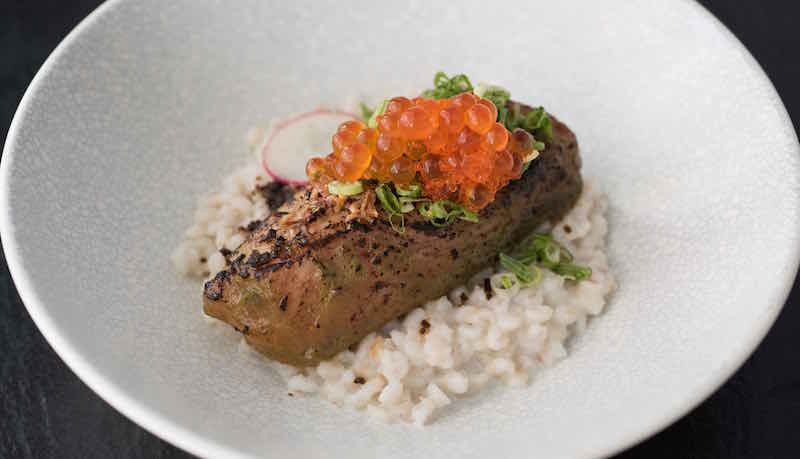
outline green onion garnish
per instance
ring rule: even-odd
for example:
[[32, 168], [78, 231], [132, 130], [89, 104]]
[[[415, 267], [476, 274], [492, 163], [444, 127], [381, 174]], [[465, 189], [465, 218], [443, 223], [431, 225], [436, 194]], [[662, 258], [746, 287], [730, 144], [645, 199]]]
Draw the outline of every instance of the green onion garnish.
[[552, 241], [559, 246], [560, 250], [560, 262], [565, 263], [570, 263], [572, 262], [574, 258], [570, 251], [567, 249], [562, 245], [557, 243], [558, 242]]
[[385, 211], [390, 214], [397, 214], [401, 213], [401, 205], [398, 199], [391, 190], [387, 184], [383, 183], [376, 187], [375, 192]]
[[399, 185], [395, 185], [395, 189], [398, 195], [403, 197], [414, 198], [419, 198], [421, 195], [421, 188], [419, 184], [411, 184], [406, 188]]
[[572, 264], [573, 256], [565, 247], [554, 240], [550, 235], [542, 234], [533, 234], [522, 241], [514, 253], [514, 257], [504, 256], [513, 260], [522, 265], [529, 266], [537, 264], [569, 280], [579, 281], [589, 278], [592, 272], [590, 267]]
[[487, 84], [480, 82], [475, 85], [475, 86], [473, 90], [473, 94], [479, 97], [484, 97], [484, 94], [488, 91], [489, 87]]
[[418, 202], [430, 202], [430, 199], [426, 198], [416, 198], [405, 196], [400, 196], [398, 199], [401, 205], [410, 204], [412, 204]]
[[451, 201], [443, 200], [434, 202], [424, 202], [419, 207], [419, 213], [433, 225], [437, 227], [442, 227], [450, 225], [457, 219], [473, 222], [478, 222], [478, 215], [464, 208], [460, 205]]
[[407, 213], [415, 210], [415, 203], [420, 202], [430, 202], [430, 199], [424, 198], [414, 198], [406, 196], [400, 196], [398, 199], [400, 203], [401, 207], [401, 213]]
[[481, 97], [485, 98], [493, 102], [498, 111], [498, 121], [502, 123], [501, 119], [505, 119], [507, 115], [507, 104], [511, 94], [506, 89], [499, 86], [489, 86]]
[[365, 103], [362, 102], [358, 105], [360, 106], [361, 116], [362, 120], [366, 123], [368, 122], [374, 112], [374, 110], [369, 108]]
[[[370, 128], [377, 128], [377, 117], [384, 113], [389, 103], [389, 99], [384, 99], [381, 103], [371, 114], [367, 121], [367, 126]], [[362, 110], [363, 112], [363, 105]]]
[[574, 258], [569, 251], [550, 236], [545, 234], [533, 234], [523, 239], [514, 253], [516, 258], [526, 263], [542, 263], [546, 268], [561, 262], [571, 262]]
[[[389, 218], [389, 222], [393, 230], [400, 234], [404, 234], [405, 230], [405, 217], [401, 214], [390, 214]], [[395, 223], [395, 220], [399, 220], [399, 223]]]
[[569, 280], [580, 281], [591, 277], [592, 271], [590, 267], [575, 265], [571, 263], [560, 263], [548, 269], [556, 273]]
[[549, 264], [559, 264], [562, 247], [551, 238], [551, 237], [539, 234], [535, 234], [531, 246], [531, 247], [537, 254], [542, 262]]
[[545, 117], [545, 120], [542, 126], [536, 131], [543, 136], [544, 139], [548, 140], [552, 140], [552, 123], [549, 117]]
[[[405, 206], [401, 204], [396, 195], [392, 192], [390, 187], [386, 183], [382, 183], [375, 188], [375, 192], [384, 210], [389, 216], [389, 222], [392, 228], [399, 233], [404, 233], [404, 220], [403, 211]], [[399, 224], [394, 223], [399, 217]]]
[[462, 209], [462, 214], [458, 216], [459, 219], [470, 222], [475, 223], [477, 223], [479, 220], [477, 213], [466, 210], [467, 209]]
[[457, 219], [478, 222], [478, 216], [473, 212], [468, 211], [458, 204], [450, 201], [442, 201], [432, 202], [426, 198], [421, 198], [421, 187], [417, 184], [411, 184], [406, 187], [394, 186], [395, 190], [399, 197], [392, 190], [391, 186], [385, 182], [376, 187], [375, 193], [383, 208], [389, 216], [390, 223], [395, 227], [394, 220], [396, 215], [400, 217], [400, 229], [404, 228], [404, 219], [403, 214], [413, 211], [416, 203], [420, 203], [418, 209], [420, 214], [432, 224], [437, 227], [448, 226]]
[[328, 191], [332, 194], [339, 196], [350, 196], [360, 194], [363, 190], [363, 186], [360, 181], [346, 182], [333, 181], [328, 184]]
[[499, 255], [500, 262], [502, 266], [516, 276], [519, 281], [523, 284], [528, 285], [536, 284], [541, 281], [542, 275], [541, 271], [536, 265], [527, 265], [501, 252]]
[[426, 90], [422, 93], [424, 97], [436, 99], [445, 99], [464, 92], [469, 92], [473, 91], [473, 87], [466, 75], [462, 74], [455, 75], [451, 78], [444, 73], [440, 71], [435, 74], [434, 81], [434, 88]]
[[511, 277], [506, 275], [501, 276], [501, 281], [503, 288], [508, 289], [509, 289], [513, 286], [513, 282]]
[[[536, 137], [542, 138], [548, 141], [552, 139], [552, 122], [543, 107], [539, 107], [532, 110], [523, 116], [519, 104], [513, 103], [509, 111], [504, 104], [502, 107], [498, 105], [498, 121], [505, 125], [511, 131], [516, 128], [521, 128], [531, 133]], [[535, 140], [534, 148], [539, 151], [544, 149], [545, 145], [541, 141]]]

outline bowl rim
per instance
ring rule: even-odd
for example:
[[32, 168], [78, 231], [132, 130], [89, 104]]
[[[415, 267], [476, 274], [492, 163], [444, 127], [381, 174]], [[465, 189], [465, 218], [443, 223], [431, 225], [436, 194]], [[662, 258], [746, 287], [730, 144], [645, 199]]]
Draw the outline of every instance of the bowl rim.
[[[192, 454], [203, 457], [252, 457], [245, 453], [198, 434], [133, 398], [107, 378], [66, 339], [33, 288], [29, 275], [23, 267], [17, 247], [13, 222], [10, 217], [10, 202], [11, 164], [14, 160], [14, 147], [17, 142], [20, 127], [30, 108], [30, 101], [61, 56], [66, 53], [78, 36], [91, 27], [103, 16], [127, 0], [108, 0], [99, 6], [76, 25], [55, 48], [40, 67], [25, 92], [14, 115], [6, 138], [0, 163], [0, 217], [0, 235], [9, 271], [20, 297], [32, 319], [54, 351], [89, 388], [115, 409], [154, 435]], [[800, 237], [795, 237], [792, 249], [794, 274], [782, 279], [781, 303], [770, 305], [759, 323], [755, 324], [744, 345], [739, 347], [739, 353], [724, 363], [678, 406], [669, 411], [653, 417], [653, 421], [636, 431], [627, 432], [603, 450], [595, 452], [597, 456], [606, 457], [630, 448], [661, 431], [681, 418], [705, 400], [728, 380], [754, 352], [774, 323], [785, 304], [799, 271], [800, 257]], [[772, 94], [777, 104], [777, 110], [784, 123], [792, 128], [794, 152], [800, 156], [800, 144], [791, 119], [774, 85], [758, 62], [740, 40], [714, 15], [696, 0], [681, 0], [693, 5], [696, 14], [706, 17], [732, 47], [744, 54], [746, 65], [755, 69], [758, 76]]]

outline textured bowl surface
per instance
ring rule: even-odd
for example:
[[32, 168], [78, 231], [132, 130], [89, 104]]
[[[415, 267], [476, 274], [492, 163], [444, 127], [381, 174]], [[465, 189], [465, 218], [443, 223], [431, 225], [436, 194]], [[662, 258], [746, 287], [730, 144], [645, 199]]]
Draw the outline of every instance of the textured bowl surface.
[[[477, 1], [454, 8], [446, 2], [362, 2], [241, 2], [131, 0], [107, 2], [74, 30], [43, 66], [21, 103], [5, 145], [0, 186], [0, 229], [13, 278], [30, 313], [56, 351], [91, 387], [123, 413], [160, 436], [192, 452], [213, 457], [565, 457], [603, 456], [635, 443], [679, 417], [718, 387], [758, 345], [785, 301], [800, 255], [800, 158], [796, 136], [777, 93], [751, 56], [715, 18], [689, 1], [526, 2], [494, 8]], [[245, 130], [271, 118], [336, 103], [352, 93], [379, 96], [425, 87], [439, 68], [506, 85], [517, 99], [543, 105], [571, 125], [582, 146], [585, 175], [594, 176], [611, 197], [609, 255], [620, 286], [608, 309], [570, 348], [572, 355], [522, 389], [495, 389], [450, 407], [428, 428], [380, 424], [359, 413], [340, 410], [313, 398], [288, 397], [281, 379], [259, 357], [240, 352], [238, 335], [228, 328], [209, 326], [202, 317], [199, 284], [172, 274], [167, 257], [191, 219], [195, 199], [245, 157]]]

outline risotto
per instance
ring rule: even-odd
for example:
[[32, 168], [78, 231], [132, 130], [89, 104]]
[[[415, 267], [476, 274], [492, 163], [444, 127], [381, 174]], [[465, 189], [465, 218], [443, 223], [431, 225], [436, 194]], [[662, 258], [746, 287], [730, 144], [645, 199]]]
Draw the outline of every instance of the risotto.
[[[277, 363], [273, 364], [285, 378], [289, 393], [319, 396], [337, 405], [362, 410], [385, 421], [399, 420], [421, 425], [429, 421], [438, 409], [478, 392], [492, 380], [498, 380], [510, 386], [524, 386], [540, 371], [567, 356], [566, 339], [585, 330], [589, 318], [601, 313], [616, 285], [609, 268], [605, 250], [607, 198], [591, 180], [586, 180], [581, 197], [566, 216], [554, 226], [541, 228], [572, 253], [576, 263], [591, 267], [591, 278], [574, 283], [545, 269], [537, 286], [522, 287], [517, 283], [507, 283], [508, 273], [498, 266], [487, 268], [467, 283], [387, 324], [380, 332], [370, 334], [357, 345], [318, 365], [301, 369]], [[220, 191], [199, 198], [192, 225], [185, 231], [182, 241], [172, 254], [171, 261], [176, 271], [184, 275], [207, 276], [225, 268], [226, 261], [220, 249], [235, 250], [244, 240], [246, 233], [240, 229], [255, 220], [262, 220], [271, 212], [257, 187], [269, 182], [260, 162], [260, 147], [265, 137], [265, 130], [254, 130], [247, 135], [251, 155], [242, 167], [223, 180]]]

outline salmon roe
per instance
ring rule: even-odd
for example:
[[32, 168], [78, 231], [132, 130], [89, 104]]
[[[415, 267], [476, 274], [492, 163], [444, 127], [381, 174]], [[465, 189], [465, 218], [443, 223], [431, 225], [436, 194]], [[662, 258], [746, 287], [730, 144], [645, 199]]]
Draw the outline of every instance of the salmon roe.
[[492, 102], [469, 93], [463, 93], [443, 100], [397, 97], [391, 99], [382, 115], [377, 117], [377, 128], [370, 128], [360, 121], [348, 121], [341, 124], [332, 139], [333, 152], [325, 158], [313, 158], [307, 163], [306, 172], [311, 181], [323, 184], [332, 180], [348, 181], [371, 179], [403, 186], [416, 182], [422, 185], [423, 195], [435, 201], [445, 199], [457, 202], [472, 211], [477, 211], [492, 202], [497, 191], [512, 180], [520, 178], [525, 160], [534, 151], [534, 138], [526, 131], [519, 128], [510, 133], [497, 119], [498, 110]]

